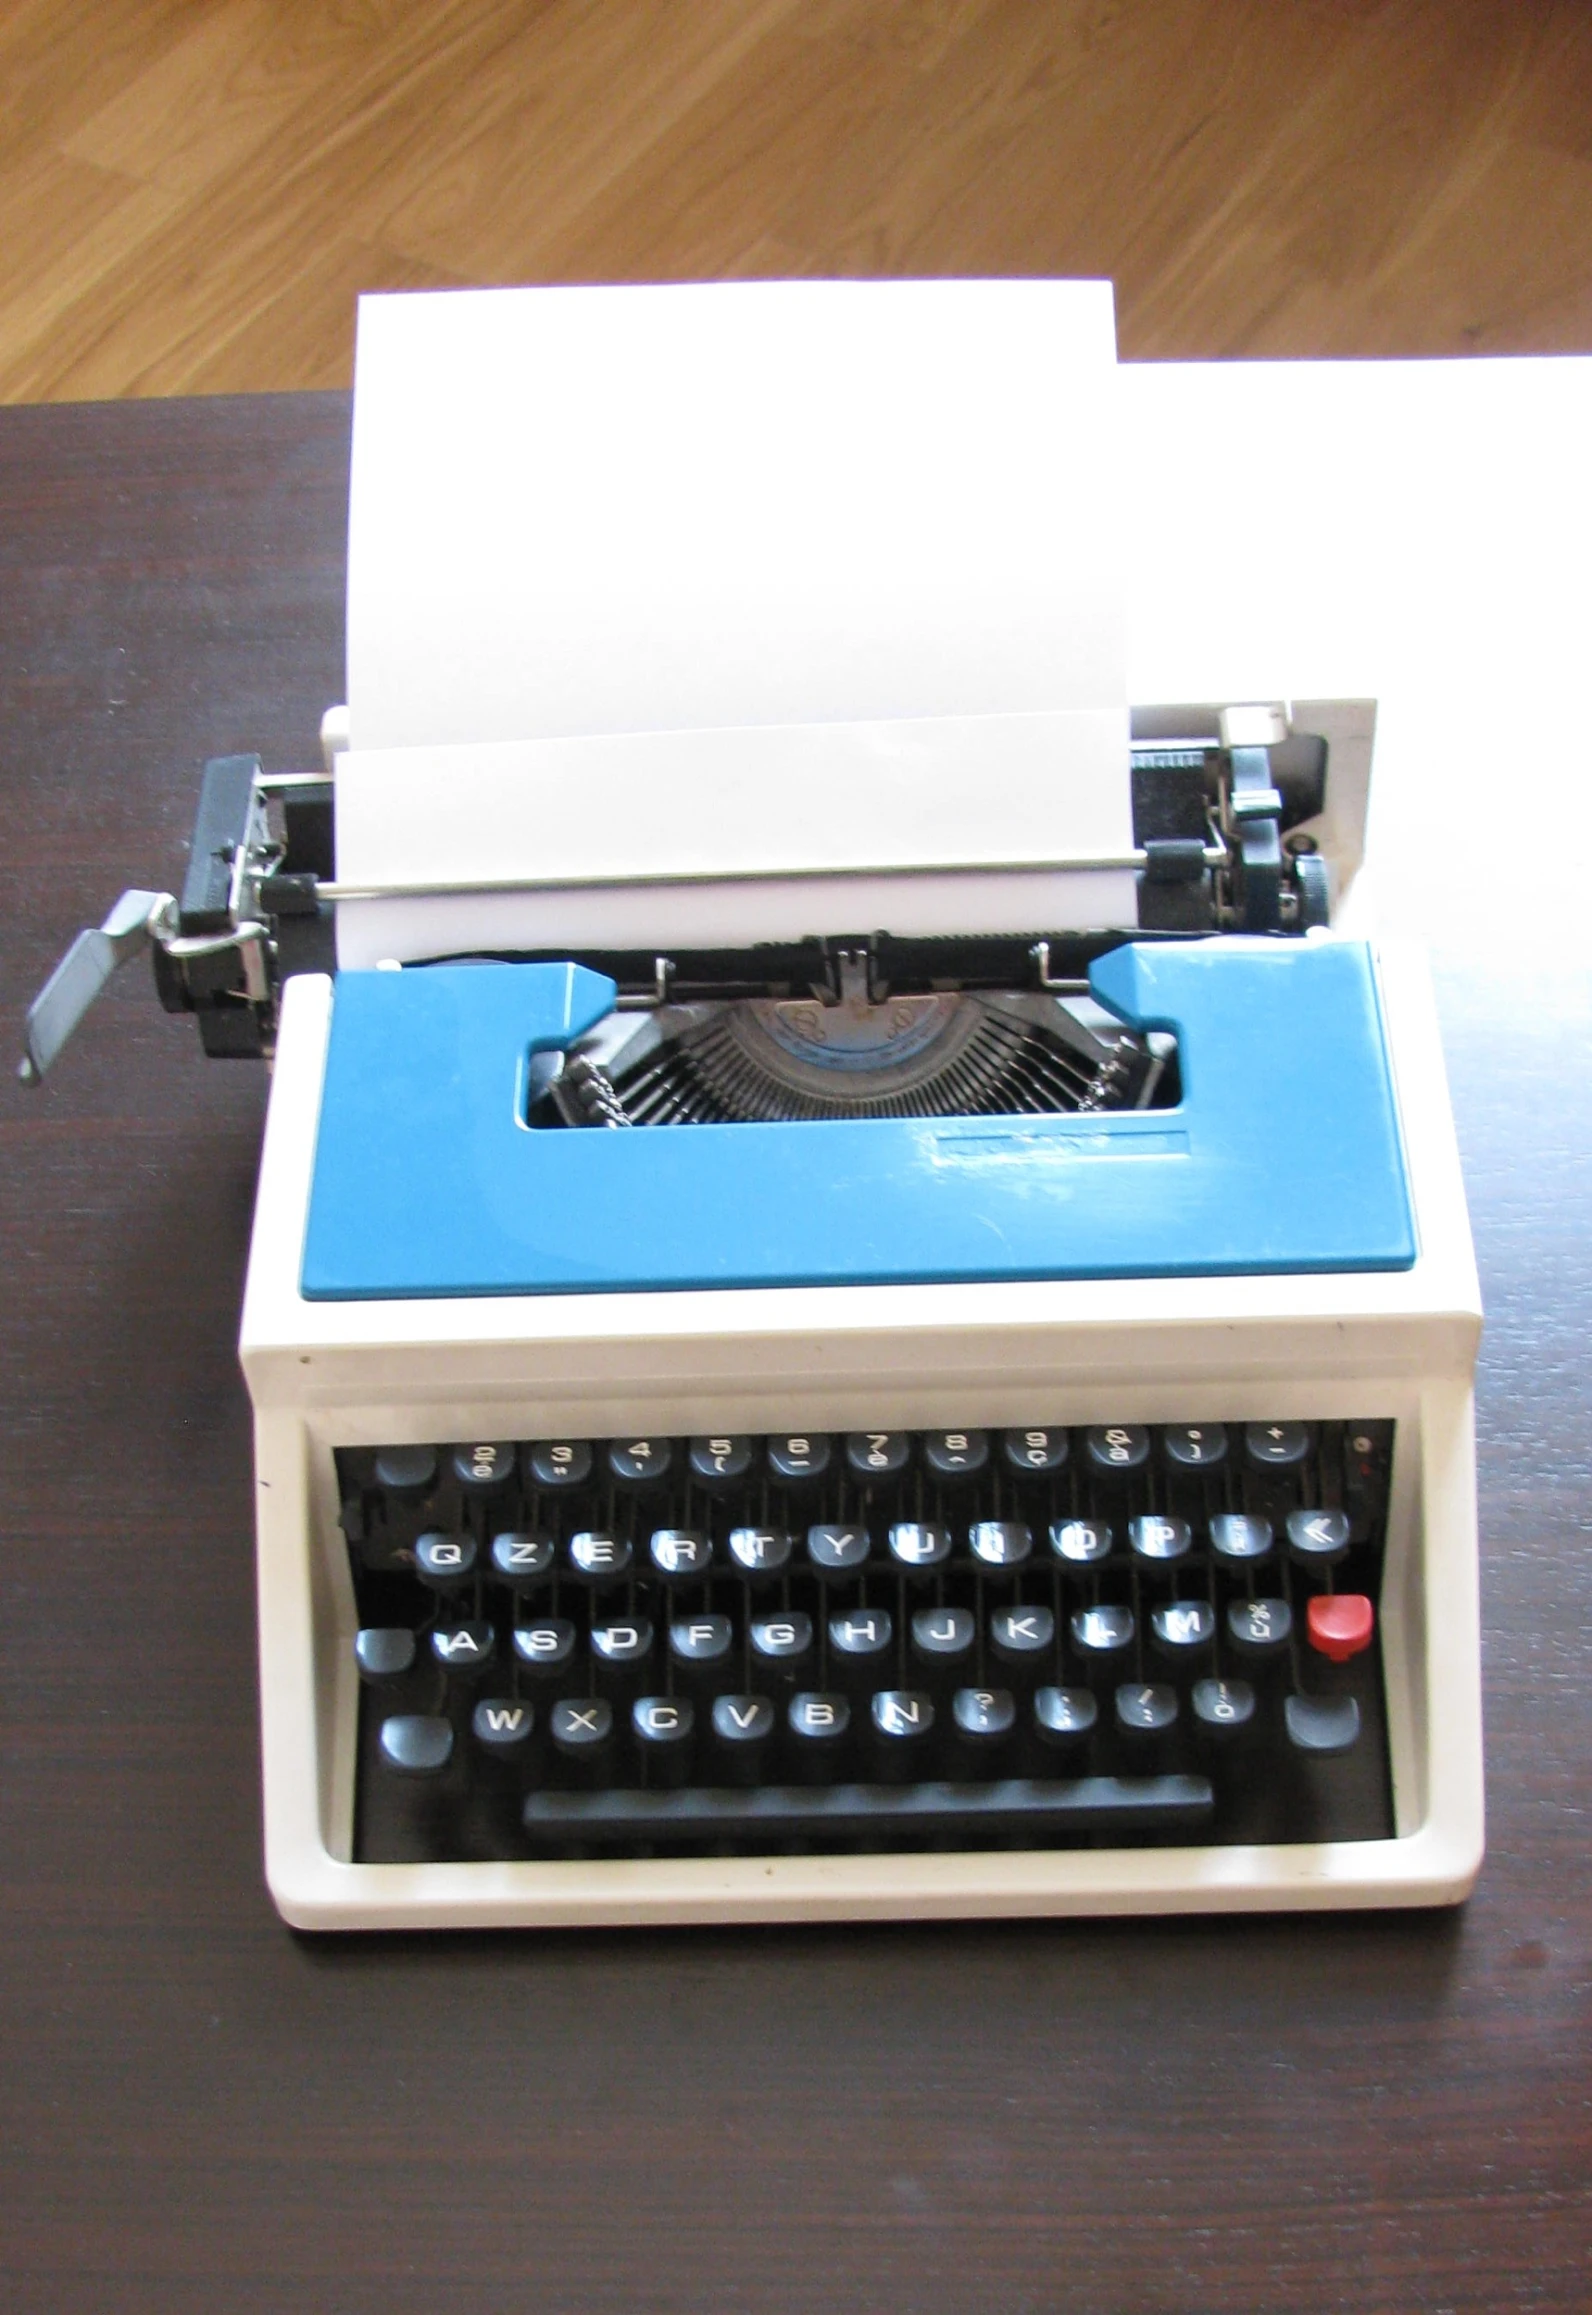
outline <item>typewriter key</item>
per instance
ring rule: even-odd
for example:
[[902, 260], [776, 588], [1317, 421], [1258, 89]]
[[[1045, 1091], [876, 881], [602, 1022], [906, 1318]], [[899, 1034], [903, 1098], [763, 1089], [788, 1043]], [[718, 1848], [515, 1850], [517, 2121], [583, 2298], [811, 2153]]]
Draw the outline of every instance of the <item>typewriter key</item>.
[[734, 1643], [734, 1629], [729, 1617], [721, 1613], [705, 1613], [671, 1623], [668, 1636], [671, 1656], [684, 1668], [713, 1668], [722, 1665], [730, 1654]]
[[1152, 1637], [1158, 1649], [1175, 1663], [1191, 1663], [1209, 1649], [1214, 1639], [1216, 1626], [1215, 1611], [1207, 1601], [1165, 1602], [1152, 1610], [1150, 1618]]
[[471, 1728], [476, 1743], [491, 1756], [505, 1760], [519, 1759], [527, 1752], [534, 1729], [534, 1713], [530, 1704], [516, 1699], [497, 1697], [478, 1702], [472, 1715]]
[[1332, 1661], [1345, 1662], [1371, 1646], [1374, 1630], [1374, 1610], [1370, 1598], [1359, 1594], [1320, 1595], [1310, 1601], [1307, 1610], [1307, 1630], [1311, 1646]]
[[744, 1434], [694, 1437], [689, 1443], [688, 1462], [692, 1475], [707, 1485], [731, 1486], [742, 1480], [751, 1468], [753, 1449], [752, 1439]]
[[433, 1531], [420, 1536], [415, 1544], [415, 1570], [421, 1581], [433, 1590], [446, 1591], [455, 1589], [467, 1583], [474, 1575], [477, 1557], [475, 1537], [467, 1534], [449, 1534]]
[[383, 1721], [378, 1742], [385, 1765], [401, 1774], [419, 1777], [437, 1775], [447, 1768], [453, 1752], [453, 1731], [448, 1719], [430, 1715], [397, 1715]]
[[1102, 1521], [1070, 1520], [1053, 1524], [1050, 1530], [1051, 1549], [1057, 1558], [1072, 1565], [1094, 1565], [1108, 1558], [1112, 1550], [1113, 1534], [1111, 1527]]
[[731, 1530], [728, 1541], [729, 1556], [733, 1567], [750, 1578], [765, 1581], [777, 1577], [788, 1567], [794, 1547], [793, 1538], [786, 1532], [750, 1527], [738, 1527]]
[[620, 1579], [629, 1572], [632, 1561], [632, 1546], [629, 1538], [582, 1530], [571, 1537], [568, 1546], [568, 1572], [579, 1580], [594, 1583], [604, 1583]]
[[828, 1467], [831, 1454], [831, 1442], [827, 1436], [812, 1434], [796, 1434], [768, 1438], [767, 1449], [769, 1468], [774, 1478], [789, 1483], [806, 1483], [821, 1478]]
[[934, 1477], [944, 1480], [971, 1478], [984, 1469], [988, 1461], [988, 1436], [983, 1430], [929, 1432], [924, 1436], [923, 1453], [925, 1467]]
[[418, 1502], [430, 1492], [435, 1483], [437, 1467], [435, 1451], [429, 1446], [383, 1448], [376, 1454], [374, 1469], [375, 1483], [399, 1501]]
[[1034, 1605], [999, 1610], [990, 1620], [990, 1639], [993, 1652], [1002, 1662], [1015, 1665], [1031, 1665], [1051, 1651], [1055, 1641], [1055, 1619], [1050, 1607]]
[[859, 1608], [831, 1617], [828, 1626], [829, 1648], [839, 1668], [875, 1667], [891, 1647], [893, 1635], [892, 1617], [885, 1610], [877, 1608]]
[[1133, 1683], [1122, 1684], [1115, 1691], [1115, 1714], [1117, 1727], [1126, 1736], [1138, 1738], [1160, 1735], [1174, 1726], [1178, 1716], [1179, 1702], [1176, 1690], [1167, 1683]]
[[599, 1664], [621, 1669], [630, 1669], [646, 1661], [652, 1650], [653, 1630], [650, 1620], [644, 1616], [593, 1623], [590, 1632], [591, 1650]]
[[1222, 1559], [1235, 1562], [1255, 1562], [1269, 1556], [1273, 1543], [1273, 1529], [1267, 1520], [1242, 1514], [1224, 1513], [1212, 1516], [1210, 1523], [1210, 1538], [1213, 1551]]
[[962, 1607], [941, 1607], [921, 1610], [913, 1615], [910, 1626], [913, 1651], [919, 1659], [931, 1665], [960, 1665], [972, 1655], [977, 1635], [976, 1623], [971, 1611]]
[[1272, 1598], [1232, 1602], [1227, 1610], [1227, 1628], [1234, 1645], [1243, 1653], [1261, 1657], [1274, 1655], [1287, 1648], [1292, 1636], [1292, 1611], [1286, 1599]]
[[472, 1619], [450, 1629], [437, 1628], [431, 1632], [431, 1650], [435, 1662], [452, 1675], [473, 1678], [485, 1670], [492, 1658], [495, 1645], [494, 1625], [483, 1620]]
[[712, 1704], [711, 1723], [714, 1735], [723, 1744], [735, 1750], [750, 1749], [765, 1744], [773, 1732], [775, 1724], [774, 1708], [769, 1699], [753, 1694], [719, 1695]]
[[1186, 1520], [1161, 1515], [1150, 1515], [1131, 1519], [1127, 1524], [1131, 1548], [1137, 1557], [1159, 1563], [1175, 1561], [1187, 1555], [1191, 1546], [1191, 1530]]
[[466, 1493], [472, 1495], [488, 1495], [501, 1489], [513, 1475], [516, 1452], [513, 1443], [495, 1443], [455, 1446], [452, 1453], [452, 1468], [455, 1477]]
[[886, 1776], [908, 1771], [934, 1727], [935, 1713], [932, 1698], [924, 1691], [888, 1690], [875, 1693], [870, 1700], [869, 1723], [876, 1750]]
[[615, 1481], [624, 1486], [649, 1487], [659, 1484], [667, 1475], [672, 1459], [672, 1444], [668, 1439], [634, 1438], [610, 1441], [607, 1451], [608, 1468]]
[[1337, 1755], [1352, 1749], [1360, 1733], [1359, 1707], [1354, 1697], [1308, 1697], [1292, 1693], [1285, 1700], [1285, 1719], [1288, 1738], [1297, 1750], [1319, 1756]]
[[1343, 1557], [1350, 1544], [1350, 1524], [1346, 1513], [1335, 1509], [1301, 1509], [1291, 1513], [1286, 1522], [1290, 1555], [1304, 1565], [1331, 1565]]
[[592, 1697], [579, 1699], [561, 1699], [552, 1706], [549, 1721], [550, 1735], [559, 1752], [575, 1763], [595, 1764], [611, 1741], [613, 1726], [612, 1706], [604, 1699]]
[[1225, 1427], [1217, 1422], [1193, 1426], [1169, 1426], [1162, 1432], [1162, 1445], [1166, 1462], [1176, 1470], [1203, 1470], [1216, 1467], [1226, 1459], [1227, 1437]]
[[789, 1680], [809, 1666], [813, 1648], [813, 1625], [811, 1617], [801, 1610], [753, 1619], [748, 1628], [750, 1651], [755, 1660]]
[[512, 1632], [512, 1644], [515, 1658], [520, 1667], [534, 1676], [550, 1677], [567, 1669], [573, 1657], [576, 1637], [574, 1623], [563, 1618], [550, 1618], [519, 1625]]
[[1245, 1444], [1248, 1458], [1255, 1467], [1265, 1470], [1290, 1468], [1304, 1462], [1312, 1446], [1310, 1426], [1299, 1422], [1252, 1424], [1246, 1425]]
[[803, 1691], [792, 1697], [785, 1720], [791, 1743], [791, 1756], [798, 1775], [821, 1776], [832, 1774], [844, 1752], [850, 1728], [851, 1710], [847, 1697], [843, 1693]]
[[1142, 1427], [1114, 1425], [1092, 1427], [1086, 1434], [1087, 1455], [1091, 1466], [1098, 1472], [1113, 1476], [1124, 1476], [1142, 1467], [1147, 1460], [1149, 1452], [1149, 1432]]
[[585, 1485], [591, 1476], [593, 1460], [591, 1443], [582, 1440], [570, 1441], [532, 1441], [524, 1451], [526, 1478], [535, 1486], [546, 1489], [569, 1489]]
[[1195, 1683], [1190, 1695], [1196, 1725], [1201, 1733], [1220, 1737], [1237, 1734], [1253, 1724], [1255, 1710], [1254, 1689], [1244, 1680], [1207, 1679]]
[[962, 1739], [980, 1749], [992, 1748], [1011, 1734], [1016, 1720], [1015, 1701], [1010, 1691], [961, 1687], [955, 1693], [952, 1706], [952, 1718], [957, 1733]]
[[1073, 1615], [1070, 1628], [1074, 1646], [1087, 1657], [1104, 1657], [1117, 1654], [1133, 1645], [1136, 1623], [1132, 1611], [1125, 1606], [1110, 1604], [1086, 1608]]
[[844, 1579], [863, 1570], [870, 1556], [870, 1539], [866, 1529], [857, 1526], [825, 1523], [810, 1527], [807, 1537], [807, 1554], [812, 1567], [822, 1579], [829, 1581]]
[[845, 1456], [848, 1467], [854, 1475], [865, 1480], [881, 1482], [897, 1477], [906, 1469], [911, 1457], [912, 1439], [907, 1433], [867, 1432], [850, 1434], [846, 1441]]
[[648, 1556], [654, 1572], [666, 1583], [682, 1583], [702, 1577], [710, 1568], [713, 1554], [709, 1537], [697, 1531], [665, 1529], [653, 1533], [648, 1544]]
[[537, 1584], [550, 1573], [555, 1558], [552, 1538], [544, 1534], [514, 1531], [501, 1533], [493, 1538], [490, 1550], [490, 1559], [493, 1576], [513, 1590], [522, 1590]]
[[1014, 1521], [976, 1521], [969, 1530], [970, 1549], [975, 1563], [987, 1570], [1006, 1570], [1020, 1566], [1029, 1558], [1032, 1548], [1032, 1533], [1026, 1525]]
[[1066, 1465], [1069, 1452], [1069, 1434], [1065, 1428], [1034, 1428], [1005, 1431], [1002, 1442], [1004, 1457], [1010, 1467], [1021, 1474], [1039, 1477], [1055, 1474]]
[[413, 1670], [416, 1658], [415, 1634], [408, 1627], [364, 1627], [356, 1635], [354, 1646], [356, 1664], [362, 1681], [377, 1686], [400, 1682]]
[[891, 1559], [900, 1567], [910, 1571], [932, 1570], [945, 1564], [952, 1554], [952, 1535], [949, 1527], [931, 1523], [902, 1522], [892, 1525], [889, 1531], [889, 1548]]
[[1087, 1688], [1045, 1686], [1036, 1691], [1034, 1701], [1035, 1731], [1046, 1744], [1058, 1747], [1073, 1747], [1089, 1736], [1098, 1721], [1098, 1705], [1094, 1694]]

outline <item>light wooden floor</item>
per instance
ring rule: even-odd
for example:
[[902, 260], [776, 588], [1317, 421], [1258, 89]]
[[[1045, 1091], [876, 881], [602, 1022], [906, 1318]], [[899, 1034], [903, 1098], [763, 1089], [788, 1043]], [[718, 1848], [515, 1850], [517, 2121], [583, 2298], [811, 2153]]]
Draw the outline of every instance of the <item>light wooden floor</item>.
[[1101, 273], [1117, 280], [1122, 351], [1145, 357], [1592, 349], [1592, 0], [4, 0], [0, 18], [0, 398], [11, 400], [329, 385], [348, 380], [355, 293], [364, 288], [525, 281], [798, 274]]

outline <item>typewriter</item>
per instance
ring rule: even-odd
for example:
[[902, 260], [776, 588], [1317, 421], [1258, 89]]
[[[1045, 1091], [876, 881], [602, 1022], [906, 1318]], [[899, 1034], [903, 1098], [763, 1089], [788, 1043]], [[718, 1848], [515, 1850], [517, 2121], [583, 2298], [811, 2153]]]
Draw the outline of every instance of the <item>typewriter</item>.
[[[282, 1915], [302, 1928], [854, 1919], [1439, 1904], [1469, 1892], [1483, 1846], [1472, 1387], [1480, 1308], [1431, 992], [1418, 951], [1376, 941], [1362, 871], [1372, 720], [1367, 702], [1178, 702], [1134, 708], [1115, 772], [1132, 841], [1115, 853], [978, 862], [884, 859], [863, 889], [820, 852], [778, 863], [743, 829], [626, 886], [612, 864], [634, 840], [589, 814], [607, 885], [546, 842], [547, 868], [458, 875], [444, 822], [470, 827], [470, 799], [436, 793], [436, 874], [348, 872], [361, 814], [413, 815], [439, 765], [415, 749], [412, 791], [367, 778], [334, 711], [321, 772], [280, 774], [243, 755], [208, 765], [181, 895], [133, 893], [76, 945], [33, 1010], [26, 1069], [41, 1076], [113, 964], [147, 945], [167, 1009], [194, 1013], [207, 1052], [266, 1057], [274, 1069], [241, 1339], [254, 1420], [267, 1874]], [[868, 837], [880, 733], [831, 728], [628, 739], [645, 767], [817, 748]], [[1002, 770], [1028, 738], [939, 721], [900, 742]]]

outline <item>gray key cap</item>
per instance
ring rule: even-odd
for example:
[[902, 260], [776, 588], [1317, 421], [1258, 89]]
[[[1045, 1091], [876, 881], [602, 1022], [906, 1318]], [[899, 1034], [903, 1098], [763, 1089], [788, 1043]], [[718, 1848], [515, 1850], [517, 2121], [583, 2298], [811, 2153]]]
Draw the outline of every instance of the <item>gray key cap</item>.
[[406, 1627], [366, 1627], [357, 1632], [354, 1647], [356, 1662], [362, 1680], [374, 1686], [401, 1680], [415, 1667], [416, 1645], [414, 1632]]
[[497, 1697], [478, 1702], [472, 1715], [472, 1734], [477, 1744], [494, 1758], [512, 1760], [524, 1754], [534, 1731], [534, 1714], [530, 1704], [516, 1699]]
[[1032, 1535], [1027, 1525], [1017, 1522], [988, 1520], [976, 1522], [969, 1529], [969, 1543], [974, 1563], [989, 1570], [1004, 1570], [1019, 1566], [1029, 1558], [1032, 1548]]
[[1295, 1694], [1286, 1697], [1285, 1714], [1288, 1737], [1297, 1750], [1314, 1755], [1337, 1755], [1349, 1751], [1358, 1739], [1360, 1724], [1358, 1703], [1354, 1697], [1307, 1697]]
[[385, 1764], [400, 1774], [420, 1777], [439, 1774], [447, 1767], [453, 1752], [453, 1730], [448, 1720], [436, 1715], [396, 1715], [383, 1722], [378, 1743]]

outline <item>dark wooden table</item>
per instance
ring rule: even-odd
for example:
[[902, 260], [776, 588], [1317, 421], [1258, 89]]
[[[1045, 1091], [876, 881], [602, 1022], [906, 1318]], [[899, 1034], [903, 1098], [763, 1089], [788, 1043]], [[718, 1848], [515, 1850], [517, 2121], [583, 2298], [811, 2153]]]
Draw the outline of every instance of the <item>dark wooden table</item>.
[[[1462, 1913], [1281, 1921], [304, 1940], [280, 1926], [259, 1874], [248, 1415], [233, 1350], [265, 1083], [248, 1065], [203, 1064], [191, 1028], [159, 1014], [140, 968], [113, 990], [42, 1094], [0, 1089], [4, 1272], [0, 1327], [0, 2303], [5, 2309], [447, 2315], [455, 2309], [989, 2312], [1585, 2309], [1592, 2304], [1592, 1669], [1588, 1651], [1592, 1108], [1588, 970], [1505, 962], [1482, 943], [1441, 963], [1451, 1062], [1489, 1312], [1480, 1401], [1491, 1852], [1477, 1896]], [[68, 938], [126, 884], [172, 881], [204, 756], [256, 748], [276, 767], [314, 764], [319, 710], [339, 696], [348, 405], [336, 396], [0, 411], [0, 1024], [14, 1049], [26, 1001]]]

